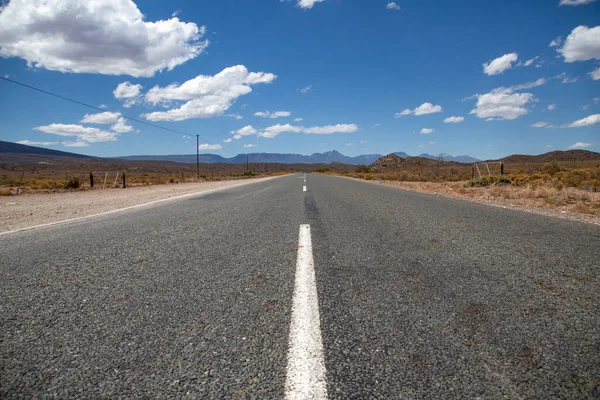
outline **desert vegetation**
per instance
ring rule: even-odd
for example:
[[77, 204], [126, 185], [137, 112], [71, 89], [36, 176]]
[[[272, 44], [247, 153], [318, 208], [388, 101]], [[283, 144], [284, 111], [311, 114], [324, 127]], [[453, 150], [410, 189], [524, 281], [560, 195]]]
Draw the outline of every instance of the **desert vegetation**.
[[76, 159], [60, 157], [48, 157], [29, 155], [18, 155], [19, 159], [13, 160], [11, 155], [3, 155], [0, 159], [0, 196], [8, 196], [25, 193], [36, 193], [87, 190], [91, 190], [90, 172], [94, 172], [94, 189], [122, 188], [124, 174], [127, 187], [136, 186], [164, 184], [176, 184], [189, 182], [243, 179], [261, 176], [270, 176], [295, 172], [303, 166], [279, 164], [201, 164], [199, 176], [195, 164], [191, 164], [157, 161], [131, 161], [111, 159]]
[[390, 154], [369, 167], [363, 166], [338, 172], [326, 172], [360, 179], [392, 182], [396, 185], [411, 189], [523, 205], [564, 210], [600, 216], [600, 159], [551, 160], [540, 162], [524, 160], [514, 156], [504, 164], [504, 175], [500, 174], [499, 166], [480, 176], [471, 165], [412, 157], [404, 159]]

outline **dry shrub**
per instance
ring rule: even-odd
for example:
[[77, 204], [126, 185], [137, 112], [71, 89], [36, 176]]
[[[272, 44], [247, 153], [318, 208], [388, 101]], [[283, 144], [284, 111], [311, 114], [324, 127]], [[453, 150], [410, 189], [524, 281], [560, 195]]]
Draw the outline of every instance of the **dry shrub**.
[[11, 190], [9, 189], [0, 189], [0, 196], [12, 196], [13, 194]]

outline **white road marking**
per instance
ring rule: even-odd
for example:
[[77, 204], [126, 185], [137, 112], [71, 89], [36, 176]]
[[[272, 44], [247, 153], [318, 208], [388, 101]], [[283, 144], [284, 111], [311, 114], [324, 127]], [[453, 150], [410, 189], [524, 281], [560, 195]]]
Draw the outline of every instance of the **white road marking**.
[[323, 400], [327, 399], [326, 377], [319, 317], [318, 299], [315, 280], [314, 263], [312, 249], [310, 225], [300, 225], [295, 282], [289, 340], [288, 359], [285, 394], [286, 400], [301, 400], [308, 399]]
[[306, 192], [307, 191], [307, 187], [305, 186], [303, 186], [303, 192]]
[[256, 181], [253, 180], [225, 187], [212, 189], [204, 191], [186, 194], [135, 205], [90, 215], [42, 224], [13, 230], [4, 232], [0, 232], [0, 236], [20, 232], [41, 228], [68, 223], [91, 218], [115, 213], [160, 203], [180, 199], [187, 197], [200, 196], [245, 185], [283, 177], [285, 175], [273, 177], [263, 178]]

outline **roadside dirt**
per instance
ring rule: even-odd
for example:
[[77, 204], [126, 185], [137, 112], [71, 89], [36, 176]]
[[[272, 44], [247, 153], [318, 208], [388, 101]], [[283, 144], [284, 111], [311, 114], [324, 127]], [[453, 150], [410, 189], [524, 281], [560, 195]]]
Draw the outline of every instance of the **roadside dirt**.
[[265, 178], [258, 179], [188, 183], [141, 186], [124, 189], [100, 189], [55, 193], [24, 194], [17, 196], [0, 196], [0, 233], [15, 230], [97, 214], [183, 195], [203, 192], [208, 190], [234, 186], [258, 181]]
[[[569, 208], [573, 206], [568, 204], [554, 208], [535, 197], [528, 196], [522, 193], [525, 189], [507, 187], [498, 191], [498, 195], [491, 188], [471, 188], [464, 190], [457, 185], [447, 185], [427, 182], [423, 183], [419, 182], [406, 182], [373, 180], [367, 181], [359, 178], [358, 180], [400, 189], [431, 194], [488, 205], [501, 208], [518, 210], [547, 216], [600, 225], [600, 216], [593, 215], [570, 211]], [[600, 198], [600, 193], [594, 193], [592, 196]], [[502, 195], [507, 193], [511, 196]]]

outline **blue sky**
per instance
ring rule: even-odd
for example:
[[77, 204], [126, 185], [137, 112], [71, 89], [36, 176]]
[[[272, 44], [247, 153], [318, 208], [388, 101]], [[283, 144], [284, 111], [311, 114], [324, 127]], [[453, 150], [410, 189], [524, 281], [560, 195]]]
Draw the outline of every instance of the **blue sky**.
[[104, 108], [102, 113], [0, 80], [0, 139], [99, 156], [195, 153], [195, 139], [123, 119], [123, 115], [204, 138], [202, 151], [230, 156], [247, 152], [279, 152], [309, 154], [335, 149], [347, 155], [394, 152], [469, 155], [483, 159], [577, 148], [600, 151], [600, 0], [506, 0], [472, 1], [398, 0], [394, 2], [374, 0], [288, 0], [100, 1], [81, 4], [75, 0], [10, 0], [0, 12], [0, 76]]

